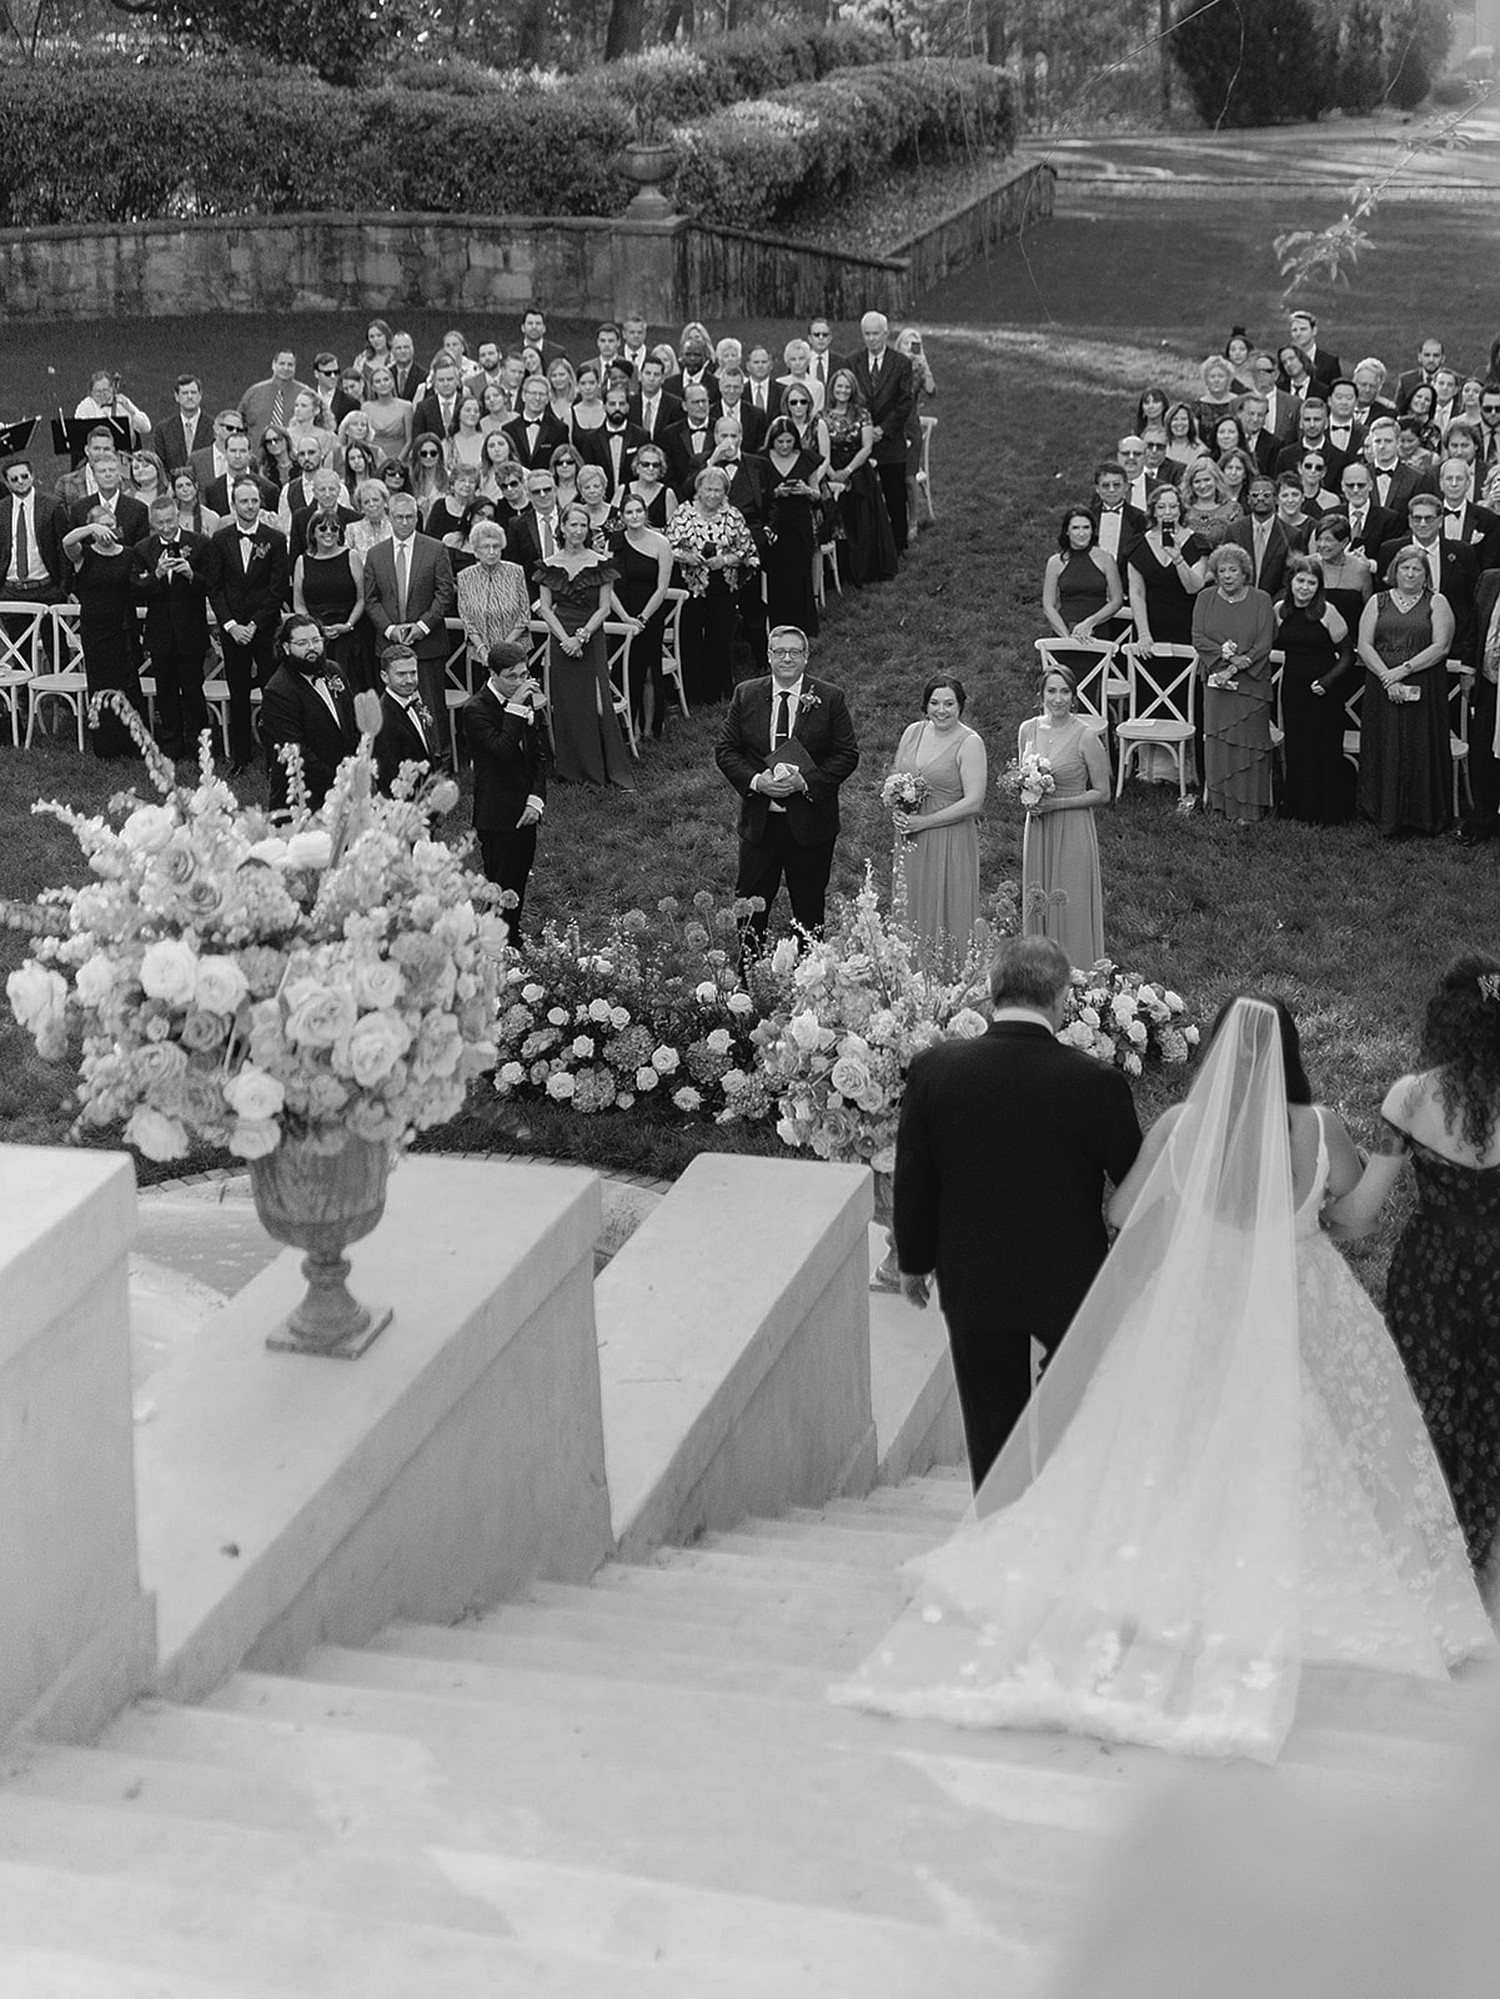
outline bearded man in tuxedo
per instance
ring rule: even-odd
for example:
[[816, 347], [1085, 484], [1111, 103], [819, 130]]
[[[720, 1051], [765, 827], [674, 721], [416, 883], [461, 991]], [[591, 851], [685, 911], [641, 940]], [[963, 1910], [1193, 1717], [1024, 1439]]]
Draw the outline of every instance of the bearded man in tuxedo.
[[717, 765], [742, 798], [736, 897], [759, 899], [764, 906], [748, 918], [741, 943], [745, 952], [763, 949], [770, 910], [785, 879], [795, 924], [810, 935], [821, 935], [839, 819], [838, 791], [859, 763], [859, 748], [842, 690], [807, 674], [808, 639], [799, 628], [782, 625], [769, 636], [770, 676], [743, 681], [735, 691], [716, 750]]
[[302, 770], [309, 804], [315, 811], [323, 805], [341, 762], [356, 752], [360, 741], [351, 692], [339, 674], [326, 668], [324, 635], [318, 620], [295, 612], [283, 619], [277, 639], [278, 666], [263, 690], [259, 729], [267, 753], [270, 810], [285, 810], [290, 803], [288, 772], [278, 751], [295, 744], [301, 752]]
[[894, 1175], [894, 1235], [904, 1294], [917, 1306], [928, 1303], [928, 1279], [935, 1273], [947, 1326], [973, 1481], [977, 1490], [1030, 1397], [1033, 1342], [1051, 1357], [1106, 1256], [1105, 1182], [1118, 1186], [1135, 1160], [1142, 1138], [1128, 1083], [1120, 1071], [1056, 1039], [1072, 975], [1068, 956], [1054, 940], [1034, 936], [1003, 939], [990, 970], [991, 1026], [980, 1037], [942, 1041], [913, 1060], [902, 1099]]

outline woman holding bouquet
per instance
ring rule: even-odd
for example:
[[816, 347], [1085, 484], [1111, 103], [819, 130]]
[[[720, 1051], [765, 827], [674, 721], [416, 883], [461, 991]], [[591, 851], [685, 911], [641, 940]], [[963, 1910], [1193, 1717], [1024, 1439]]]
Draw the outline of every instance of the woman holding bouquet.
[[1109, 759], [1099, 732], [1073, 711], [1077, 683], [1069, 670], [1053, 666], [1041, 679], [1041, 714], [1022, 723], [1018, 738], [1019, 758], [1038, 757], [1049, 767], [1054, 787], [1028, 806], [1023, 845], [1023, 902], [1025, 935], [1046, 935], [1061, 945], [1075, 968], [1088, 969], [1104, 955], [1102, 899], [1094, 808], [1109, 801]]
[[[923, 958], [944, 978], [954, 978], [964, 963], [979, 910], [979, 829], [988, 783], [987, 755], [981, 735], [961, 721], [968, 695], [957, 677], [935, 677], [926, 684], [923, 697], [924, 719], [913, 722], [903, 734], [887, 785], [899, 799], [902, 793], [913, 802], [894, 806], [896, 846], [893, 873], [893, 910], [897, 919], [917, 938]], [[902, 774], [913, 781], [907, 786], [891, 785]]]
[[1252, 555], [1239, 544], [1224, 542], [1211, 553], [1206, 562], [1209, 583], [1194, 602], [1193, 639], [1203, 691], [1205, 809], [1236, 821], [1257, 821], [1271, 812], [1271, 732], [1273, 616], [1269, 594], [1253, 587]]

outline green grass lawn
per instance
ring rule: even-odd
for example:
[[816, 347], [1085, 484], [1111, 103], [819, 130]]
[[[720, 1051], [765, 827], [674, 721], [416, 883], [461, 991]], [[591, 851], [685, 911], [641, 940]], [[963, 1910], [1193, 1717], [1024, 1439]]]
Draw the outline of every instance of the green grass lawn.
[[[890, 839], [877, 788], [926, 677], [938, 667], [962, 675], [995, 768], [1013, 752], [1017, 725], [1029, 711], [1041, 573], [1062, 504], [1086, 494], [1091, 460], [1126, 427], [1139, 385], [1218, 344], [1231, 319], [1269, 330], [1278, 286], [1268, 239], [1289, 217], [1238, 195], [1226, 215], [1187, 202], [1112, 202], [1097, 216], [1071, 214], [942, 287], [921, 314], [941, 386], [933, 466], [937, 514], [896, 583], [835, 601], [814, 655], [817, 669], [848, 690], [865, 760], [847, 788], [835, 887], [853, 885], [869, 855], [884, 872]], [[1174, 791], [1136, 786], [1100, 822], [1108, 947], [1119, 962], [1172, 983], [1204, 1017], [1230, 992], [1253, 987], [1285, 996], [1301, 1014], [1315, 1085], [1366, 1137], [1388, 1080], [1413, 1061], [1425, 993], [1451, 953], [1500, 936], [1500, 880], [1495, 849], [1467, 852], [1446, 841], [1385, 844], [1359, 827], [1318, 830], [1274, 823], [1242, 830], [1177, 816]], [[577, 914], [586, 925], [635, 902], [733, 887], [735, 799], [713, 764], [716, 712], [680, 724], [645, 761], [635, 797], [558, 790], [532, 882], [534, 918]], [[1329, 342], [1349, 360], [1374, 351], [1398, 365], [1426, 331], [1434, 281], [1445, 286], [1438, 326], [1458, 355], [1483, 355], [1494, 330], [1472, 241], [1492, 227], [1488, 213], [1394, 209], [1356, 290], [1322, 311]], [[280, 332], [273, 320], [13, 331], [8, 374], [24, 385], [44, 354], [67, 352], [70, 394], [96, 352], [114, 356], [148, 410], [184, 355], [197, 356], [225, 393], [260, 371]], [[720, 1131], [662, 1132], [620, 1116], [584, 1119], [554, 1106], [479, 1105], [434, 1141], [468, 1150], [491, 1144], [566, 1153], [636, 1171], [670, 1173], [700, 1146], [725, 1143]], [[97, 802], [114, 782], [64, 747], [24, 756], [0, 749], [0, 892], [20, 898], [81, 873], [70, 836], [27, 812], [38, 795]], [[41, 1067], [16, 1031], [0, 1028], [0, 1128], [12, 1139], [58, 1138], [66, 1127], [66, 1078]], [[1019, 872], [1020, 812], [998, 799], [983, 829], [983, 865], [988, 885]], [[297, 327], [298, 350], [328, 342], [346, 352], [363, 325], [325, 317]], [[1176, 1073], [1142, 1087], [1147, 1118], [1181, 1082]], [[1361, 1259], [1377, 1273], [1389, 1231]], [[0, 941], [7, 967], [21, 955], [22, 939]], [[415, 330], [436, 339], [440, 317], [430, 314]]]

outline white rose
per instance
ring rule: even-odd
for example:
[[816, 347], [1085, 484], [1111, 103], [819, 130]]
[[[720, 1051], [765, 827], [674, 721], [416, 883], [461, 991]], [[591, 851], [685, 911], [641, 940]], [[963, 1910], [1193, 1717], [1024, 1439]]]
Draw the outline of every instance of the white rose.
[[1090, 1005], [1079, 1008], [1078, 1019], [1092, 1030], [1100, 1026], [1100, 1016], [1097, 1010]]
[[594, 1055], [595, 1047], [593, 1039], [585, 1035], [578, 1035], [570, 1045], [570, 1051], [575, 1058], [582, 1060], [589, 1059]]
[[727, 1054], [732, 1046], [732, 1037], [728, 1030], [721, 1028], [710, 1031], [705, 1040], [705, 1044], [710, 1051], [717, 1055]]
[[576, 1079], [568, 1072], [558, 1071], [549, 1076], [545, 1085], [547, 1095], [557, 1101], [567, 1101], [574, 1096], [576, 1089]]
[[58, 973], [29, 959], [8, 977], [6, 989], [15, 1017], [21, 1026], [34, 1034], [61, 1018], [66, 1002], [66, 984]]
[[155, 854], [165, 847], [176, 829], [176, 818], [168, 808], [158, 805], [143, 805], [131, 813], [120, 829], [120, 838], [134, 852], [142, 854]]
[[1136, 1004], [1132, 995], [1120, 994], [1115, 996], [1111, 1003], [1111, 1012], [1116, 1023], [1122, 1027], [1127, 1026], [1136, 1014]]
[[377, 1010], [392, 1007], [400, 997], [405, 983], [400, 966], [388, 960], [376, 959], [357, 961], [353, 971], [354, 995], [362, 1009]]
[[499, 1071], [499, 1080], [508, 1087], [519, 1087], [526, 1079], [526, 1068], [521, 1062], [513, 1060], [505, 1063]]
[[682, 1086], [674, 1093], [672, 1101], [677, 1108], [685, 1113], [695, 1111], [701, 1107], [702, 1098], [698, 1090], [689, 1086]]
[[630, 1023], [631, 1016], [628, 1009], [622, 1006], [614, 1006], [610, 1012], [610, 1024], [617, 1031], [623, 1031]]
[[645, 1092], [655, 1089], [659, 1081], [658, 1073], [653, 1067], [643, 1066], [636, 1071], [635, 1078], [635, 1083], [638, 1090]]
[[706, 980], [699, 983], [695, 988], [695, 998], [702, 1004], [711, 1004], [718, 996], [718, 988], [715, 982]]
[[237, 962], [225, 956], [206, 956], [198, 961], [197, 979], [195, 996], [197, 1005], [206, 1011], [219, 1014], [232, 1014], [249, 992], [248, 982]]
[[83, 963], [76, 972], [74, 982], [76, 994], [80, 1003], [89, 1007], [97, 1007], [107, 999], [115, 984], [115, 969], [109, 958], [104, 953], [96, 953]]
[[816, 1015], [810, 1011], [805, 1010], [792, 1016], [788, 1024], [788, 1030], [796, 1046], [804, 1051], [812, 1049], [819, 1045], [823, 1031]]
[[569, 1024], [569, 1015], [566, 1009], [559, 1007], [554, 1007], [548, 1011], [546, 1018], [553, 1026], [561, 1027]]
[[1139, 1020], [1133, 1020], [1127, 1025], [1126, 1032], [1129, 1039], [1136, 1047], [1146, 1046], [1148, 1039], [1148, 1031], [1146, 1025]]
[[198, 959], [191, 947], [181, 939], [163, 939], [149, 945], [143, 955], [140, 971], [140, 981], [145, 994], [175, 1007], [185, 1007], [195, 999], [197, 984]]
[[735, 991], [729, 995], [726, 1004], [729, 1011], [734, 1014], [741, 1016], [746, 1015], [753, 1011], [754, 1003], [749, 994], [742, 991]]
[[286, 844], [286, 865], [290, 868], [323, 869], [329, 865], [332, 857], [332, 842], [330, 833], [326, 829], [311, 828], [291, 835]]
[[224, 1098], [237, 1117], [248, 1123], [259, 1123], [275, 1117], [284, 1107], [285, 1089], [279, 1080], [255, 1064], [247, 1063], [223, 1087]]
[[1189, 1046], [1196, 1046], [1199, 1041], [1199, 1029], [1194, 1025], [1189, 1025], [1182, 1030], [1183, 1038]]
[[1133, 1077], [1142, 1074], [1142, 1063], [1140, 1057], [1132, 1051], [1127, 1051], [1123, 1059], [1123, 1067], [1125, 1072]]
[[949, 1032], [959, 1038], [975, 1038], [986, 1033], [989, 1025], [985, 1018], [977, 1009], [966, 1007], [957, 1012], [952, 1018], [949, 1024]]
[[597, 998], [589, 1004], [588, 1010], [589, 1018], [598, 1023], [606, 1024], [611, 1020], [612, 1010], [610, 1003], [602, 998]]
[[796, 964], [798, 953], [798, 947], [795, 940], [785, 936], [776, 945], [771, 956], [771, 970], [778, 976], [786, 976]]
[[865, 1063], [855, 1056], [845, 1055], [835, 1062], [830, 1079], [833, 1089], [846, 1097], [857, 1098], [870, 1089], [872, 1079]]
[[347, 1072], [361, 1088], [368, 1088], [385, 1079], [411, 1044], [411, 1030], [399, 1016], [387, 1011], [362, 1015], [348, 1036], [346, 1054]]
[[673, 1074], [680, 1067], [680, 1057], [676, 1049], [663, 1045], [654, 1051], [651, 1060], [652, 1066], [659, 1077]]
[[287, 841], [277, 836], [269, 836], [252, 844], [248, 849], [247, 858], [273, 867], [281, 867], [286, 863], [288, 850]]
[[1173, 991], [1169, 989], [1164, 991], [1162, 996], [1165, 1004], [1173, 1014], [1179, 1013], [1185, 1010], [1185, 1003], [1181, 997]]
[[240, 1120], [231, 1130], [227, 1140], [228, 1149], [240, 1158], [251, 1159], [263, 1157], [275, 1150], [281, 1139], [280, 1127], [273, 1119], [261, 1120]]
[[627, 1110], [633, 1106], [635, 1099], [634, 1094], [630, 1092], [621, 1092], [616, 1095], [615, 1103], [616, 1109]]
[[529, 1004], [534, 1005], [545, 997], [545, 988], [533, 981], [522, 986], [521, 993], [521, 998]]
[[133, 1112], [124, 1130], [125, 1141], [135, 1146], [145, 1157], [157, 1161], [167, 1161], [185, 1156], [188, 1149], [187, 1129], [176, 1119], [169, 1117], [147, 1105], [139, 1105]]

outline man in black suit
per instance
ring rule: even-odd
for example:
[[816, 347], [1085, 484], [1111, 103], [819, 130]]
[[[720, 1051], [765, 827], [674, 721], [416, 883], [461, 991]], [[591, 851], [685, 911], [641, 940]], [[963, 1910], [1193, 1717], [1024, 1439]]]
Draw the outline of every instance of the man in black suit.
[[1376, 571], [1383, 582], [1401, 548], [1412, 546], [1422, 551], [1428, 568], [1430, 588], [1442, 594], [1454, 616], [1455, 629], [1449, 656], [1472, 664], [1474, 651], [1476, 593], [1480, 574], [1478, 551], [1469, 544], [1445, 540], [1441, 535], [1442, 505], [1440, 497], [1424, 491], [1413, 495], [1408, 508], [1409, 535], [1397, 534], [1381, 548]]
[[807, 933], [820, 936], [839, 821], [839, 788], [859, 764], [859, 748], [842, 691], [807, 674], [808, 640], [797, 627], [779, 626], [769, 634], [770, 677], [749, 679], [736, 687], [716, 749], [716, 764], [741, 797], [736, 898], [758, 898], [765, 905], [748, 918], [741, 940], [745, 953], [763, 949], [770, 909], [785, 878], [793, 921]]
[[908, 517], [906, 493], [906, 426], [916, 403], [916, 383], [909, 360], [889, 345], [887, 316], [870, 311], [860, 320], [864, 350], [842, 363], [854, 375], [872, 423], [881, 431], [872, 455], [885, 499], [898, 554], [905, 552], [908, 539]]
[[163, 752], [173, 759], [194, 754], [202, 734], [210, 726], [203, 686], [209, 643], [204, 567], [208, 538], [181, 527], [176, 502], [168, 495], [153, 500], [149, 509], [150, 533], [133, 550], [138, 589], [145, 606], [144, 641], [156, 687], [156, 735]]
[[103, 505], [114, 519], [118, 538], [126, 547], [132, 547], [146, 538], [149, 531], [149, 518], [146, 506], [123, 490], [122, 468], [118, 458], [112, 451], [96, 456], [91, 468], [93, 490], [76, 502], [69, 512], [69, 526], [84, 525], [95, 506]]
[[548, 385], [542, 376], [530, 376], [522, 383], [520, 412], [501, 426], [511, 444], [512, 456], [528, 469], [549, 466], [553, 452], [560, 446], [570, 441], [568, 427], [550, 410]]
[[413, 439], [426, 433], [445, 439], [457, 431], [461, 386], [459, 372], [451, 357], [444, 355], [434, 365], [431, 391], [420, 398], [414, 408], [412, 423]]
[[708, 390], [700, 383], [689, 385], [684, 398], [684, 415], [682, 421], [669, 427], [659, 440], [667, 461], [667, 482], [683, 501], [692, 497], [696, 475], [707, 462], [713, 451], [712, 408]]
[[1420, 342], [1417, 367], [1402, 372], [1397, 379], [1395, 394], [1395, 406], [1398, 413], [1405, 413], [1418, 386], [1434, 386], [1436, 375], [1444, 365], [1445, 356], [1444, 343], [1439, 337], [1427, 336]]
[[1500, 567], [1483, 571], [1475, 589], [1475, 638], [1473, 658], [1475, 676], [1472, 687], [1468, 737], [1469, 745], [1468, 770], [1470, 801], [1457, 837], [1467, 845], [1489, 841], [1500, 829], [1500, 757], [1496, 754], [1497, 683], [1500, 679]]
[[293, 506], [286, 528], [289, 541], [289, 563], [293, 569], [307, 551], [312, 523], [316, 517], [325, 517], [337, 523], [339, 541], [343, 540], [345, 529], [361, 518], [357, 510], [346, 504], [343, 484], [332, 465], [323, 465], [315, 472], [312, 479], [312, 501], [310, 506]]
[[407, 331], [398, 331], [392, 335], [390, 369], [393, 381], [393, 394], [398, 399], [416, 403], [423, 391], [423, 372], [417, 360], [413, 336]]
[[713, 427], [714, 450], [707, 462], [721, 469], [728, 481], [727, 498], [745, 520], [760, 559], [760, 568], [741, 568], [737, 597], [740, 622], [738, 635], [748, 646], [758, 674], [767, 671], [767, 615], [762, 579], [767, 552], [767, 532], [775, 476], [768, 460], [745, 451], [739, 423], [732, 414], [720, 414]]
[[1258, 473], [1250, 482], [1246, 497], [1248, 516], [1231, 524], [1224, 538], [1247, 551], [1252, 563], [1251, 584], [1274, 598], [1280, 594], [1288, 558], [1294, 552], [1288, 535], [1276, 517], [1277, 495], [1276, 480]]
[[544, 704], [541, 690], [531, 677], [525, 647], [501, 640], [489, 649], [487, 683], [461, 710], [462, 729], [474, 766], [474, 820], [485, 877], [516, 898], [504, 913], [512, 944], [520, 941], [525, 893], [536, 850], [537, 829], [546, 807], [546, 757], [538, 711]]
[[251, 691], [258, 681], [263, 687], [273, 671], [276, 628], [288, 581], [287, 539], [263, 520], [259, 484], [246, 474], [232, 489], [232, 519], [215, 533], [202, 560], [209, 600], [218, 623], [226, 678], [230, 692], [230, 774], [240, 774], [249, 768], [255, 750], [251, 722]]
[[1344, 372], [1338, 356], [1319, 347], [1317, 340], [1318, 323], [1315, 314], [1299, 308], [1290, 315], [1289, 330], [1291, 343], [1299, 349], [1314, 384], [1324, 391]]
[[[1305, 456], [1316, 455], [1323, 457], [1326, 471], [1328, 467], [1326, 440], [1328, 410], [1322, 398], [1310, 394], [1302, 404], [1296, 436], [1278, 454], [1273, 470], [1278, 477], [1285, 473], [1295, 472]], [[1336, 490], [1337, 474], [1329, 472], [1328, 484]]]
[[1267, 427], [1268, 407], [1266, 396], [1257, 389], [1249, 392], [1240, 399], [1238, 413], [1247, 448], [1258, 471], [1274, 476], [1275, 461], [1283, 445], [1283, 440]]
[[1125, 471], [1118, 460], [1102, 460], [1094, 469], [1094, 498], [1088, 509], [1095, 523], [1098, 547], [1118, 562], [1123, 578], [1124, 566], [1130, 550], [1147, 530], [1147, 516], [1127, 501], [1128, 483]]
[[1359, 458], [1363, 450], [1364, 426], [1358, 419], [1357, 390], [1352, 380], [1341, 376], [1329, 388], [1327, 424], [1322, 446], [1328, 473], [1327, 485], [1337, 492], [1345, 466]]
[[178, 377], [174, 391], [176, 411], [156, 428], [153, 441], [154, 448], [169, 473], [190, 463], [208, 429], [202, 417], [202, 390], [196, 375], [184, 374]]
[[982, 1037], [944, 1040], [912, 1061], [903, 1096], [895, 1162], [894, 1231], [904, 1293], [915, 1305], [927, 1304], [929, 1275], [935, 1273], [950, 1342], [973, 1482], [978, 1488], [1030, 1397], [1033, 1341], [1051, 1357], [1104, 1259], [1107, 1246], [1103, 1207], [1106, 1180], [1118, 1186], [1135, 1160], [1142, 1139], [1128, 1084], [1120, 1071], [1056, 1040], [1071, 977], [1067, 954], [1050, 938], [1014, 937], [1002, 940], [989, 976], [994, 1021]]
[[1473, 548], [1480, 572], [1487, 570], [1500, 561], [1500, 515], [1473, 499], [1474, 471], [1468, 459], [1456, 455], [1443, 458], [1438, 470], [1439, 492], [1444, 507], [1440, 531], [1445, 541], [1456, 542]]
[[783, 385], [774, 377], [775, 362], [770, 350], [765, 345], [758, 343], [749, 349], [745, 358], [746, 380], [746, 397], [768, 423], [781, 410], [784, 393]]
[[373, 744], [378, 790], [389, 796], [403, 764], [418, 763], [431, 772], [443, 747], [439, 732], [446, 717], [434, 717], [421, 697], [418, 657], [409, 644], [393, 643], [381, 655], [381, 726]]
[[339, 764], [358, 749], [359, 737], [352, 696], [341, 675], [325, 667], [325, 637], [317, 620], [294, 612], [281, 621], [276, 648], [278, 664], [263, 691], [259, 730], [268, 760], [270, 811], [285, 811], [291, 802], [287, 769], [278, 752], [285, 746], [296, 745], [301, 751], [302, 770], [309, 803], [315, 811], [321, 807], [334, 780]]
[[247, 478], [253, 481], [260, 493], [262, 507], [274, 515], [279, 507], [280, 493], [273, 483], [260, 477], [252, 468], [249, 436], [244, 432], [230, 432], [225, 441], [224, 452], [227, 468], [223, 476], [213, 480], [202, 492], [203, 504], [222, 518], [231, 513], [231, 489]]
[[702, 386], [712, 399], [715, 392], [716, 367], [707, 341], [696, 331], [682, 340], [679, 371], [667, 379], [665, 386], [667, 392], [686, 404], [688, 387]]
[[228, 470], [227, 446], [229, 438], [236, 434], [247, 434], [245, 424], [237, 409], [229, 408], [220, 411], [212, 420], [210, 440], [192, 453], [189, 463], [199, 483], [200, 493]]
[[70, 573], [60, 544], [68, 522], [57, 501], [37, 490], [30, 459], [17, 453], [0, 463], [5, 490], [0, 499], [0, 596], [13, 601], [43, 603], [58, 601], [64, 593], [65, 579]]
[[1350, 547], [1374, 561], [1385, 542], [1398, 534], [1402, 525], [1401, 517], [1375, 502], [1371, 469], [1365, 460], [1357, 459], [1346, 466], [1340, 481], [1340, 490], [1350, 527]]
[[544, 375], [554, 361], [561, 358], [567, 358], [562, 348], [547, 339], [547, 324], [544, 312], [533, 306], [523, 314], [520, 324], [520, 346], [534, 348], [542, 360], [542, 371]]
[[632, 476], [635, 452], [649, 440], [645, 429], [630, 420], [630, 393], [623, 381], [616, 380], [604, 393], [605, 424], [582, 435], [579, 453], [584, 461], [598, 466], [604, 471], [609, 482], [609, 495], [612, 499]]
[[1365, 453], [1371, 472], [1375, 503], [1400, 518], [1405, 516], [1412, 497], [1419, 491], [1437, 494], [1436, 475], [1415, 470], [1400, 459], [1398, 443], [1400, 434], [1397, 419], [1378, 418], [1366, 427]]
[[506, 531], [506, 559], [521, 566], [529, 586], [534, 589], [534, 573], [540, 563], [553, 557], [561, 543], [561, 528], [558, 510], [555, 478], [549, 468], [537, 467], [526, 474], [526, 496], [529, 503], [512, 521]]
[[629, 413], [630, 421], [643, 430], [651, 441], [662, 444], [667, 431], [682, 420], [684, 413], [681, 400], [664, 390], [664, 365], [658, 357], [648, 356], [642, 365], [636, 391], [630, 396]]
[[761, 454], [769, 418], [761, 413], [749, 395], [745, 377], [738, 364], [728, 364], [721, 368], [718, 379], [719, 407], [715, 423], [726, 416], [735, 419], [739, 426], [744, 451], [752, 455]]

